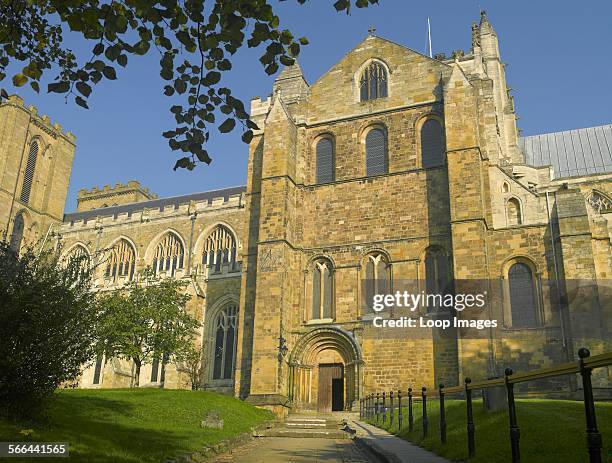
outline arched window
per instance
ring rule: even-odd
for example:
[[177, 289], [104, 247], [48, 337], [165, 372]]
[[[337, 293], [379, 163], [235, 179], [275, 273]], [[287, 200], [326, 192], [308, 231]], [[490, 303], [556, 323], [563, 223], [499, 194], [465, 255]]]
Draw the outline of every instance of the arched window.
[[537, 326], [537, 307], [536, 296], [533, 273], [529, 265], [519, 262], [514, 264], [509, 268], [508, 273], [512, 326], [515, 327], [530, 327]]
[[360, 100], [365, 101], [388, 96], [387, 88], [387, 73], [383, 65], [373, 60], [362, 72], [360, 80]]
[[64, 264], [68, 264], [72, 261], [78, 264], [81, 269], [84, 270], [88, 269], [90, 265], [90, 257], [89, 253], [85, 247], [80, 244], [76, 244], [64, 257]]
[[379, 128], [374, 128], [367, 133], [366, 138], [366, 175], [370, 176], [388, 173], [387, 143], [385, 131]]
[[334, 145], [332, 139], [328, 138], [322, 138], [317, 142], [316, 149], [316, 183], [327, 183], [335, 181], [335, 160]]
[[98, 354], [95, 365], [94, 370], [94, 374], [92, 384], [97, 385], [101, 383], [102, 377], [102, 370], [105, 363], [105, 360], [103, 355], [102, 354]]
[[107, 261], [105, 272], [105, 278], [115, 283], [120, 277], [129, 281], [133, 279], [135, 267], [135, 252], [131, 244], [126, 239], [122, 239], [116, 243], [110, 251]]
[[10, 240], [10, 249], [17, 253], [20, 251], [23, 239], [25, 224], [23, 213], [18, 213], [15, 217], [13, 224], [13, 228]]
[[156, 247], [152, 265], [154, 274], [157, 274], [161, 272], [167, 272], [173, 277], [177, 269], [182, 269], [184, 265], [184, 247], [178, 236], [173, 233], [169, 232], [163, 238]]
[[427, 119], [422, 126], [420, 134], [422, 164], [423, 168], [427, 168], [439, 166], [444, 163], [445, 144], [444, 139], [444, 132], [442, 126], [438, 120], [434, 119]]
[[237, 251], [236, 246], [236, 240], [232, 232], [226, 227], [218, 224], [207, 238], [204, 247], [202, 258], [202, 264], [209, 268], [213, 268], [217, 272], [221, 271], [223, 262], [228, 264], [230, 270], [234, 270], [236, 266]]
[[155, 355], [152, 362], [150, 382], [155, 383], [164, 383], [165, 379], [165, 368], [169, 358], [167, 354], [163, 354], [160, 359], [160, 355]]
[[334, 318], [333, 312], [334, 300], [333, 270], [331, 262], [325, 259], [319, 259], [313, 263], [312, 298], [312, 319], [325, 319]]
[[595, 191], [594, 191], [587, 197], [587, 203], [592, 207], [595, 212], [599, 213], [603, 213], [612, 211], [612, 200], [600, 193]]
[[507, 222], [508, 226], [518, 225], [522, 224], [522, 218], [520, 202], [515, 198], [510, 198], [506, 204], [506, 208]]
[[21, 193], [20, 197], [21, 201], [27, 204], [29, 202], [31, 190], [33, 182], [36, 165], [39, 149], [37, 141], [33, 141], [30, 146], [22, 187]]
[[445, 252], [440, 247], [432, 247], [427, 249], [425, 257], [425, 281], [427, 300], [427, 310], [433, 310], [442, 306], [441, 302], [445, 295], [452, 291], [451, 284], [451, 272], [449, 259]]
[[391, 268], [387, 258], [383, 253], [376, 252], [367, 255], [364, 263], [365, 271], [364, 292], [365, 302], [365, 307], [368, 311], [372, 311], [374, 296], [378, 294], [389, 294], [391, 290]]
[[214, 320], [214, 356], [213, 371], [212, 375], [213, 379], [231, 379], [233, 375], [235, 354], [236, 336], [236, 327], [238, 310], [236, 304], [230, 304], [218, 313]]

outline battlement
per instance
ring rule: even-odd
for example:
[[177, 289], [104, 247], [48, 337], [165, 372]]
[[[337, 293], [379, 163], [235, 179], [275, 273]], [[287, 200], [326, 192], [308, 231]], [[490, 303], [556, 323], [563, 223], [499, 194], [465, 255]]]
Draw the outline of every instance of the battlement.
[[245, 186], [236, 187], [210, 191], [166, 198], [156, 199], [80, 211], [73, 213], [65, 214], [62, 228], [68, 230], [98, 226], [104, 226], [132, 221], [137, 222], [146, 222], [157, 219], [210, 211], [232, 207], [242, 207], [244, 203]]
[[102, 188], [94, 187], [90, 190], [84, 189], [79, 190], [77, 195], [78, 211], [80, 212], [95, 209], [113, 206], [117, 206], [121, 204], [134, 203], [156, 199], [157, 195], [141, 185], [137, 180], [131, 180], [126, 183], [116, 183], [114, 186], [106, 185]]
[[52, 122], [49, 116], [45, 114], [41, 115], [38, 114], [38, 109], [33, 105], [26, 105], [22, 97], [15, 94], [9, 96], [8, 99], [0, 103], [0, 106], [10, 106], [21, 109], [29, 113], [32, 117], [32, 123], [38, 127], [46, 133], [54, 138], [61, 136], [74, 145], [76, 141], [76, 137], [71, 131], [63, 131], [61, 124], [57, 122]]

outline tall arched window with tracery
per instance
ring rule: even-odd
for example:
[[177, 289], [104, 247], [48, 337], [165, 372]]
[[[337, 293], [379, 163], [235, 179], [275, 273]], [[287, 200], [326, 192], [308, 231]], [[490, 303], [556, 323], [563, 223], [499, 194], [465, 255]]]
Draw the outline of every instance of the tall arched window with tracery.
[[534, 275], [532, 268], [527, 264], [523, 262], [517, 262], [510, 267], [508, 271], [508, 280], [510, 297], [511, 323], [513, 327], [533, 327], [538, 325], [538, 317], [537, 302]]
[[231, 303], [224, 307], [215, 317], [213, 322], [214, 332], [214, 355], [212, 379], [216, 380], [231, 379], [233, 375], [236, 345], [236, 332], [238, 309], [235, 303]]
[[522, 217], [521, 206], [519, 200], [515, 198], [509, 198], [506, 204], [506, 210], [507, 222], [508, 226], [518, 225], [522, 224]]
[[77, 244], [71, 248], [69, 252], [64, 256], [63, 260], [65, 265], [67, 265], [72, 262], [76, 263], [83, 270], [87, 270], [90, 265], [90, 255], [88, 251], [83, 244]]
[[313, 262], [312, 271], [312, 319], [327, 319], [334, 318], [334, 297], [333, 268], [331, 262], [326, 259], [319, 259]]
[[38, 155], [39, 150], [39, 146], [37, 141], [33, 141], [30, 146], [24, 176], [24, 178], [21, 191], [20, 200], [25, 203], [29, 203], [32, 185], [33, 185], [35, 171]]
[[600, 213], [612, 212], [612, 201], [611, 199], [596, 191], [593, 191], [587, 198], [587, 202], [595, 212]]
[[387, 87], [388, 83], [388, 78], [386, 69], [382, 64], [376, 61], [373, 61], [363, 69], [360, 79], [360, 100], [365, 101], [389, 96], [388, 95]]
[[134, 276], [135, 266], [135, 251], [131, 244], [126, 239], [121, 239], [111, 248], [108, 254], [105, 271], [105, 279], [113, 283], [121, 279], [128, 281], [132, 280]]
[[232, 232], [225, 226], [219, 225], [210, 233], [205, 242], [202, 257], [202, 265], [209, 268], [213, 268], [217, 272], [221, 271], [223, 264], [227, 264], [230, 271], [236, 268], [237, 251], [236, 240]]
[[451, 282], [452, 282], [449, 258], [443, 249], [437, 246], [433, 246], [427, 249], [425, 256], [425, 278], [426, 294], [429, 296], [427, 309], [431, 311], [441, 307], [441, 298], [452, 291]]
[[176, 271], [184, 267], [184, 247], [181, 241], [176, 234], [169, 232], [164, 236], [156, 246], [152, 264], [154, 274], [157, 274], [165, 272], [171, 276], [174, 276]]
[[378, 294], [389, 294], [391, 290], [391, 267], [385, 254], [377, 251], [366, 256], [364, 264], [365, 269], [364, 292], [364, 305], [367, 311], [372, 311], [374, 296]]
[[11, 250], [17, 253], [21, 250], [22, 243], [25, 229], [25, 221], [23, 213], [20, 212], [16, 215], [13, 223], [13, 227], [10, 239], [10, 243], [9, 245]]
[[423, 168], [437, 167], [444, 163], [445, 146], [444, 133], [442, 126], [438, 120], [430, 118], [423, 123], [420, 133], [421, 153], [422, 164]]

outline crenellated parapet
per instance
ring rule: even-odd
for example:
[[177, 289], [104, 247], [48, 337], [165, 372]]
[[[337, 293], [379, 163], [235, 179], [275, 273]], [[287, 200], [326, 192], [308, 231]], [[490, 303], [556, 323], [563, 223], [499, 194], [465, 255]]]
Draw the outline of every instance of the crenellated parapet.
[[78, 206], [77, 211], [84, 211], [130, 203], [146, 201], [156, 199], [157, 195], [141, 185], [137, 180], [131, 180], [126, 183], [116, 183], [114, 186], [110, 185], [106, 185], [102, 188], [94, 187], [90, 190], [84, 189], [79, 190], [77, 197]]
[[32, 118], [31, 123], [40, 129], [52, 138], [55, 139], [61, 137], [65, 139], [70, 143], [74, 145], [76, 142], [76, 137], [71, 131], [63, 131], [61, 124], [57, 122], [52, 122], [49, 116], [45, 114], [40, 115], [37, 108], [33, 105], [28, 105], [26, 106], [24, 101], [19, 95], [11, 95], [8, 99], [0, 103], [0, 106], [10, 106], [21, 109], [29, 113]]
[[[230, 188], [180, 196], [136, 202], [80, 211], [73, 213], [65, 214], [61, 229], [66, 232], [82, 229], [120, 225], [128, 223], [144, 223], [158, 220], [211, 212], [231, 208], [243, 208], [245, 187]], [[97, 195], [97, 193], [114, 190], [110, 186], [107, 190], [95, 188], [91, 190], [82, 190], [78, 193]]]

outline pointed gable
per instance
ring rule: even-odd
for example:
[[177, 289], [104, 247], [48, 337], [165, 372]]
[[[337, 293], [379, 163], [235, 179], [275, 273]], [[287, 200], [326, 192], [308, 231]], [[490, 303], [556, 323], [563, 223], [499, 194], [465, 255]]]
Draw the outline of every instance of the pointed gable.
[[[357, 116], [415, 104], [439, 101], [442, 95], [441, 79], [450, 74], [451, 69], [448, 65], [390, 41], [374, 36], [369, 36], [352, 50], [310, 87], [310, 94], [308, 108], [308, 123], [314, 123], [341, 117]], [[361, 102], [359, 83], [362, 70], [374, 60], [380, 62], [388, 72], [388, 96]]]

